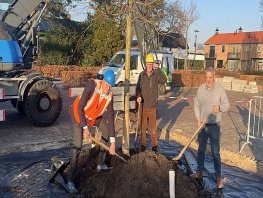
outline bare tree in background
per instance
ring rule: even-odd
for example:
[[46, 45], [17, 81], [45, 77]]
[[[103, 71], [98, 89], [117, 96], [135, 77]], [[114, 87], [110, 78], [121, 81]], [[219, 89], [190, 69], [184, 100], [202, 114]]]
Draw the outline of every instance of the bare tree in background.
[[[260, 0], [259, 4], [260, 10], [260, 12], [263, 12], [263, 0]], [[261, 28], [263, 28], [263, 16], [261, 16], [261, 20], [262, 24], [261, 22]]]
[[200, 43], [197, 44], [197, 49], [200, 50], [204, 50], [204, 44]]
[[188, 69], [188, 36], [188, 32], [191, 25], [197, 20], [198, 20], [199, 16], [198, 10], [196, 4], [192, 1], [188, 7], [184, 8], [184, 11], [182, 23], [181, 28], [182, 26], [181, 32], [184, 36], [185, 34], [185, 54], [184, 69]]
[[179, 32], [180, 30], [180, 26], [183, 19], [184, 13], [182, 7], [182, 2], [178, 0], [177, 1], [166, 3], [164, 7], [164, 11], [165, 11], [163, 19], [161, 20], [160, 27], [161, 29], [159, 30], [166, 32]]

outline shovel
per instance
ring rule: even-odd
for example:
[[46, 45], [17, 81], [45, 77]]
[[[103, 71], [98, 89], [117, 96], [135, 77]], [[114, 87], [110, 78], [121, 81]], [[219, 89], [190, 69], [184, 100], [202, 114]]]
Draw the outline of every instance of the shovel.
[[[109, 147], [104, 144], [92, 136], [90, 134], [90, 139], [103, 148], [108, 151], [110, 151]], [[125, 162], [127, 162], [124, 158], [119, 155], [120, 154], [115, 153], [116, 156]]]
[[201, 131], [201, 130], [206, 123], [211, 114], [210, 113], [206, 120], [202, 123], [196, 131], [188, 142], [185, 146], [181, 151], [178, 156], [172, 159], [172, 160], [176, 160], [177, 161], [181, 159], [183, 155], [187, 148], [188, 148], [195, 138]]
[[141, 108], [139, 107], [141, 107], [141, 103], [139, 103], [137, 115], [137, 123], [135, 135], [135, 148], [136, 150], [137, 140], [138, 132], [140, 121], [140, 112]]

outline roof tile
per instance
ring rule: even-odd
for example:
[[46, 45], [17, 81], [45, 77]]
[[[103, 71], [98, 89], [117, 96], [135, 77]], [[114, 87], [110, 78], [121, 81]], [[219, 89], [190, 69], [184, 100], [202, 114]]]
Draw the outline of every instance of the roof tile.
[[218, 44], [230, 44], [249, 43], [263, 43], [263, 31], [257, 31], [253, 32], [246, 32], [228, 33], [216, 34], [209, 38], [205, 43], [205, 45]]

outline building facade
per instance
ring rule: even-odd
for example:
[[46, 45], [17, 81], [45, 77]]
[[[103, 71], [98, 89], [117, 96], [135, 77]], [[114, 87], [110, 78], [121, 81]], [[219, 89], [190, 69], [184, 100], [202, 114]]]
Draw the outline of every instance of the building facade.
[[222, 68], [231, 71], [259, 70], [263, 70], [263, 31], [250, 32], [246, 32], [238, 31], [240, 32], [229, 33], [225, 33], [219, 34], [218, 32], [210, 38], [205, 42], [205, 61], [206, 67]]

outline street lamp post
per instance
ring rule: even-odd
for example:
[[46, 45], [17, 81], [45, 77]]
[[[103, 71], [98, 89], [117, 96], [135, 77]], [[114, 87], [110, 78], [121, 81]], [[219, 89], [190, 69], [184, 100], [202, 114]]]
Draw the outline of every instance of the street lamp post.
[[196, 55], [197, 42], [197, 38], [199, 31], [197, 30], [193, 31], [195, 32], [195, 41], [194, 45], [195, 49], [194, 58], [194, 62], [193, 67], [195, 67]]

